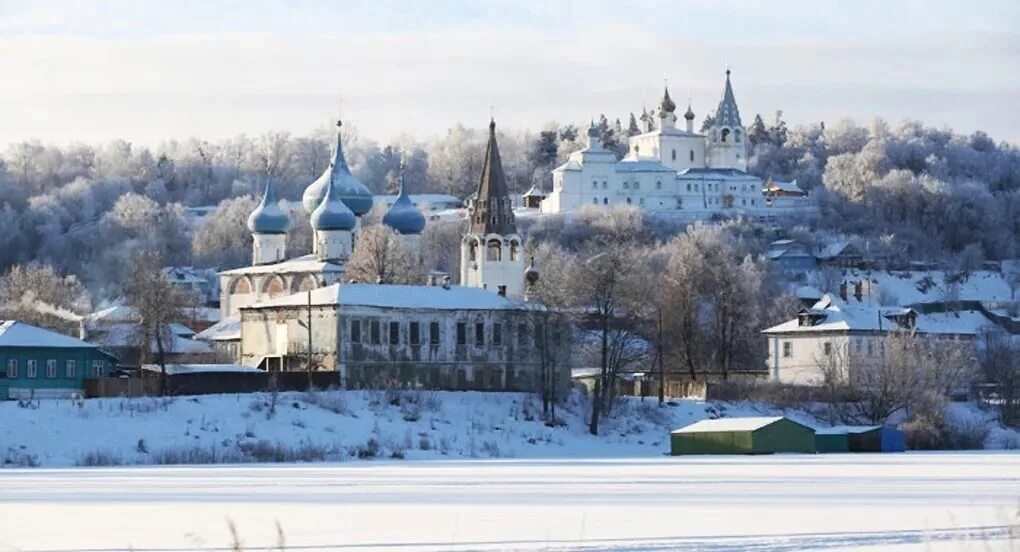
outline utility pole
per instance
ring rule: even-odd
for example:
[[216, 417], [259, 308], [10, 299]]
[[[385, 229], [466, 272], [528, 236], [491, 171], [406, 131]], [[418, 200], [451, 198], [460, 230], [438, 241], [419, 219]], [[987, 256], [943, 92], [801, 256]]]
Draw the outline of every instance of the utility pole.
[[308, 386], [309, 391], [311, 391], [313, 386], [312, 371], [313, 362], [312, 353], [312, 294], [310, 288], [307, 293], [307, 325], [308, 339], [307, 362]]

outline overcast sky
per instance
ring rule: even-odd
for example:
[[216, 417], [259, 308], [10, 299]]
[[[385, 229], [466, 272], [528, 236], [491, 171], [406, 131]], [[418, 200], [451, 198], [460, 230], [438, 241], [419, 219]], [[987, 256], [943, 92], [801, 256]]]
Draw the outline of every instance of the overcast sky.
[[365, 136], [384, 141], [403, 134], [427, 138], [457, 123], [484, 128], [492, 105], [502, 127], [539, 129], [551, 121], [581, 123], [600, 113], [621, 117], [657, 102], [665, 77], [678, 104], [690, 96], [699, 121], [719, 100], [726, 66], [732, 67], [734, 89], [745, 125], [759, 112], [768, 119], [780, 108], [789, 124], [882, 117], [894, 123], [906, 117], [968, 133], [981, 128], [997, 139], [1020, 143], [1020, 1], [983, 2], [858, 0], [852, 2], [794, 1], [745, 2], [741, 1], [521, 1], [424, 2], [369, 1], [199, 1], [1, 0], [0, 5], [0, 145], [29, 138], [62, 143], [123, 138], [155, 146], [163, 139], [196, 136], [211, 139], [275, 129], [303, 134], [334, 119], [338, 108]]

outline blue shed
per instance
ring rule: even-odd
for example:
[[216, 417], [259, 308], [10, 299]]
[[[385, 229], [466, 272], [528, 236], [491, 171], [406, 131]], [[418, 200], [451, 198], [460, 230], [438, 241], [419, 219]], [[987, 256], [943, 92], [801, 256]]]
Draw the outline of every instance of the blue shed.
[[892, 426], [882, 425], [874, 426], [841, 426], [832, 428], [824, 431], [831, 433], [836, 432], [844, 432], [847, 436], [847, 445], [850, 452], [905, 452], [905, 440], [903, 432]]

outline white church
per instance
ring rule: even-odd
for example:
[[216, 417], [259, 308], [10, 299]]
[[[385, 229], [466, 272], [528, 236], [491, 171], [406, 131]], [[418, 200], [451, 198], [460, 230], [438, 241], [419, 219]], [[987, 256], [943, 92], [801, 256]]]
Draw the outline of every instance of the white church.
[[[538, 270], [523, 263], [523, 242], [517, 230], [496, 141], [495, 123], [490, 121], [488, 146], [467, 233], [462, 240], [461, 286], [439, 281], [432, 285], [394, 285], [345, 281], [345, 265], [358, 240], [362, 216], [372, 210], [373, 195], [349, 170], [338, 130], [332, 164], [304, 191], [302, 205], [309, 213], [313, 234], [313, 254], [287, 259], [286, 234], [291, 224], [288, 213], [279, 207], [270, 182], [261, 201], [247, 221], [253, 237], [252, 265], [221, 272], [221, 321], [197, 337], [212, 342], [229, 360], [265, 370], [296, 371], [336, 371], [346, 387], [397, 385], [444, 389], [535, 390], [543, 360], [535, 343], [538, 315], [545, 307], [525, 299], [529, 287], [538, 280]], [[381, 221], [402, 236], [407, 254], [417, 256], [426, 219], [410, 199], [402, 182], [400, 193]], [[551, 348], [556, 358], [567, 358], [571, 340], [564, 338]], [[567, 370], [559, 370], [554, 378], [560, 386], [568, 384]]]
[[[553, 190], [540, 204], [541, 213], [560, 213], [576, 211], [588, 205], [609, 207], [619, 205], [632, 205], [649, 211], [674, 213], [693, 219], [722, 215], [767, 215], [773, 206], [771, 195], [764, 192], [762, 179], [746, 173], [748, 150], [747, 139], [727, 69], [724, 91], [706, 135], [694, 131], [695, 114], [689, 104], [684, 116], [684, 129], [677, 127], [676, 105], [666, 89], [659, 107], [657, 128], [629, 138], [627, 155], [622, 159], [599, 143], [597, 127], [592, 123], [587, 132], [587, 147], [571, 154], [566, 163], [553, 170]], [[797, 203], [784, 198], [784, 207], [799, 207]]]

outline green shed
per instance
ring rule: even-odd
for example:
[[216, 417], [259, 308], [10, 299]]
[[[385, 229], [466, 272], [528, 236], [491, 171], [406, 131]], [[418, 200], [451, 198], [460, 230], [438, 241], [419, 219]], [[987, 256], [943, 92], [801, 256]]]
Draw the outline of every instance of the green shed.
[[815, 453], [815, 433], [813, 429], [783, 417], [747, 417], [745, 418], [723, 418], [712, 420], [703, 420], [671, 432], [671, 455], [706, 454], [766, 454], [786, 452]]
[[84, 341], [18, 321], [0, 321], [0, 400], [15, 399], [28, 397], [43, 398], [61, 398], [83, 392], [85, 379], [106, 376], [116, 368], [116, 359], [93, 345]]
[[849, 442], [847, 433], [839, 428], [829, 428], [816, 430], [815, 438], [816, 450], [819, 453], [845, 453], [850, 451], [849, 446]]

